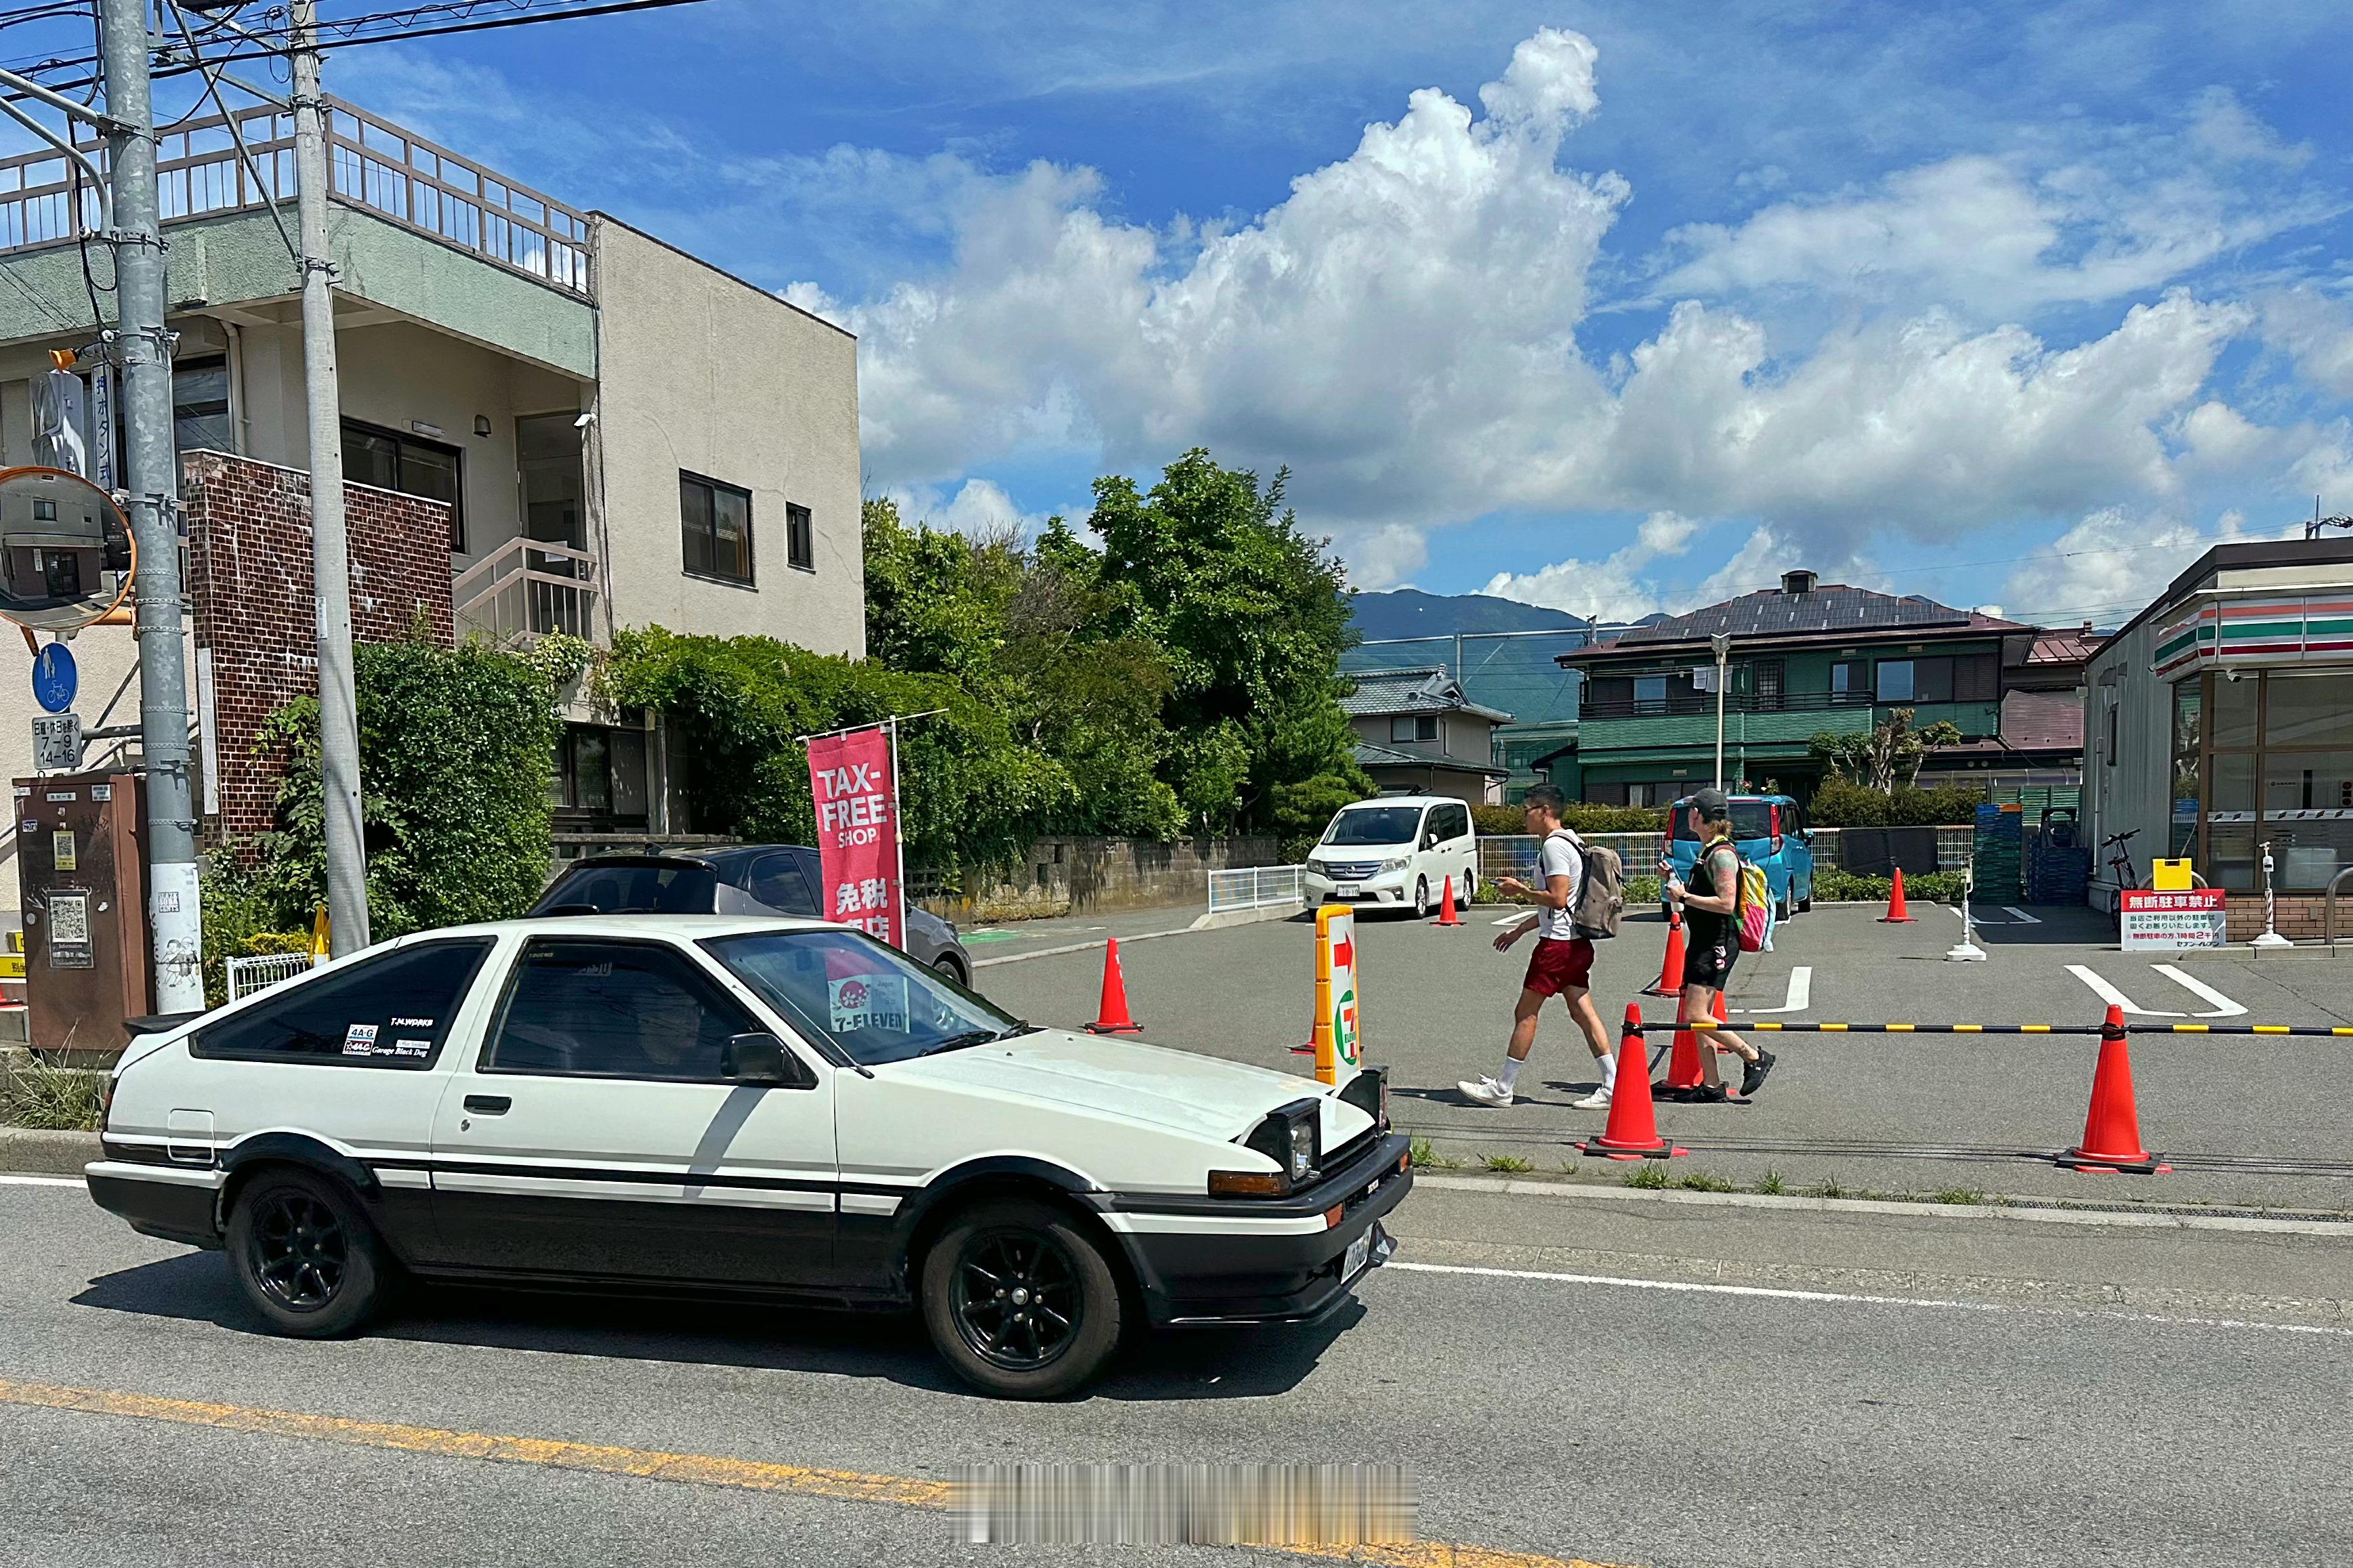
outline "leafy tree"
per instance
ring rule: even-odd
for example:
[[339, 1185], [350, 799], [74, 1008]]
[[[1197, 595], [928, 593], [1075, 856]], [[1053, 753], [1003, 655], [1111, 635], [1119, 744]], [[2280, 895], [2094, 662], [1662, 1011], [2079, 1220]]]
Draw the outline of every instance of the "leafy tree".
[[1890, 710], [1866, 735], [1818, 732], [1811, 738], [1810, 751], [1828, 761], [1834, 772], [1883, 794], [1890, 794], [1899, 785], [1915, 786], [1928, 751], [1961, 742], [1962, 734], [1957, 726], [1942, 720], [1914, 730], [1915, 709], [1900, 708]]

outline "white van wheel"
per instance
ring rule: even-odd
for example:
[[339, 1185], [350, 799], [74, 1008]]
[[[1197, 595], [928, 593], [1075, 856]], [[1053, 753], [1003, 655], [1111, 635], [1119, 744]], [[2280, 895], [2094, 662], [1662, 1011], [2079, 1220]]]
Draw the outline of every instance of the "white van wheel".
[[1417, 919], [1426, 918], [1430, 912], [1430, 905], [1427, 877], [1417, 879], [1414, 896], [1413, 911]]

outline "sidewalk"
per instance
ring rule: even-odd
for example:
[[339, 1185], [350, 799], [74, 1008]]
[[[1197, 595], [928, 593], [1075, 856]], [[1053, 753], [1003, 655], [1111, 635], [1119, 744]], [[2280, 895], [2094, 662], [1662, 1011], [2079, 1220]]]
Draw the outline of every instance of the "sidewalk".
[[[961, 938], [978, 970], [1032, 958], [1102, 949], [1111, 938], [1120, 940], [1124, 949], [1134, 942], [1191, 932], [1208, 914], [1205, 905], [1189, 905], [1168, 908], [1122, 910], [980, 925], [963, 930]], [[1257, 911], [1267, 920], [1306, 920], [1303, 910]], [[1238, 916], [1236, 923], [1250, 923]]]

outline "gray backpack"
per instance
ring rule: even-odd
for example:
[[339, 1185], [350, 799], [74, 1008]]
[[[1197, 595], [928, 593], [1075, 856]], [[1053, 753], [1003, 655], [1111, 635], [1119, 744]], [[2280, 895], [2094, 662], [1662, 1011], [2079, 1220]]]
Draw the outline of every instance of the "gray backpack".
[[1582, 858], [1584, 872], [1576, 902], [1568, 911], [1578, 936], [1588, 940], [1606, 940], [1619, 936], [1625, 904], [1623, 862], [1618, 852], [1606, 847], [1588, 846], [1563, 828], [1556, 835], [1566, 838]]

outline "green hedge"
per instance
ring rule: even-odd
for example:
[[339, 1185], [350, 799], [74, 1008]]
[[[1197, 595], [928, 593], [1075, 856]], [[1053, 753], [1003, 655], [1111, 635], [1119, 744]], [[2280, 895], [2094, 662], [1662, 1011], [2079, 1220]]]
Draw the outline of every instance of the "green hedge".
[[[1851, 902], [1885, 903], [1892, 895], [1892, 878], [1860, 875], [1826, 868], [1816, 870], [1812, 896], [1817, 903]], [[1942, 903], [1957, 903], [1962, 896], [1964, 878], [1957, 871], [1905, 876], [1906, 899]]]
[[1934, 789], [1901, 788], [1888, 795], [1842, 777], [1831, 776], [1818, 788], [1808, 809], [1812, 826], [1827, 827], [1864, 826], [1973, 826], [1977, 806], [1986, 799], [1983, 790], [1952, 784]]
[[[1666, 808], [1610, 806], [1583, 803], [1569, 803], [1564, 807], [1563, 825], [1581, 834], [1594, 834], [1664, 831]], [[1474, 825], [1481, 835], [1498, 837], [1524, 835], [1526, 830], [1522, 807], [1514, 805], [1477, 805], [1472, 808]]]

